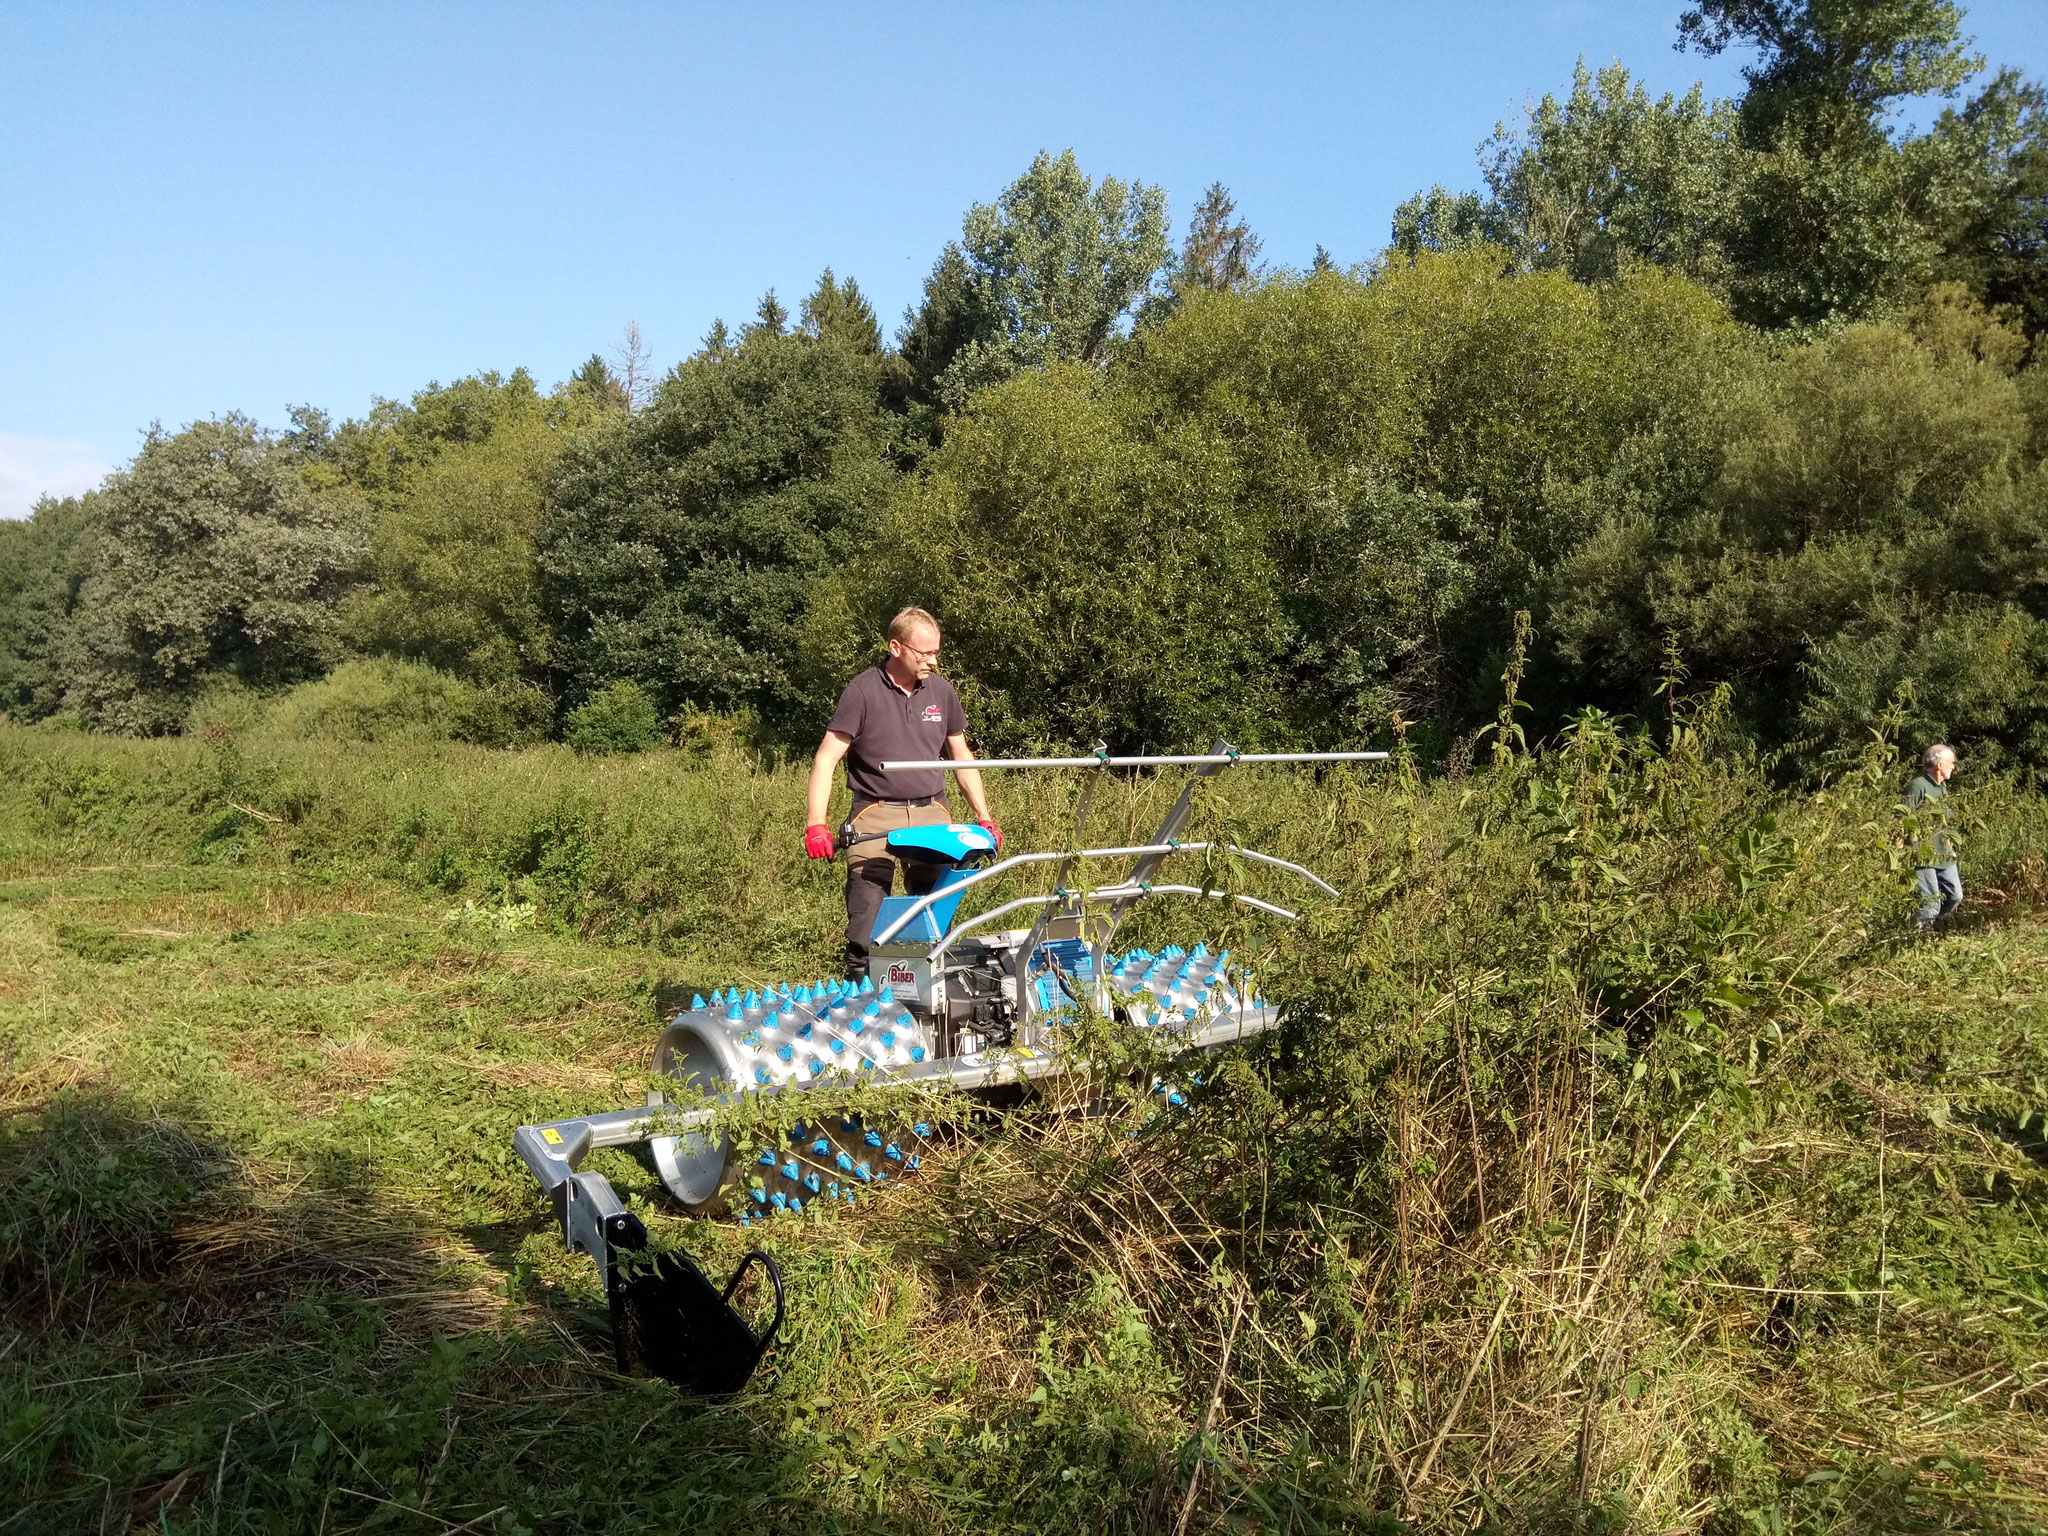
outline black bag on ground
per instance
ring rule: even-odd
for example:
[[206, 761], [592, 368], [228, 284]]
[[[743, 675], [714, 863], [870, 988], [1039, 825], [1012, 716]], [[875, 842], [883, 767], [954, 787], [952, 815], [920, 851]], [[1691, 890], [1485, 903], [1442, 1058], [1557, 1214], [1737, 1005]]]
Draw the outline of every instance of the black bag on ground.
[[[618, 1367], [625, 1374], [635, 1359], [688, 1393], [722, 1397], [743, 1388], [778, 1333], [784, 1318], [783, 1282], [774, 1260], [763, 1251], [749, 1251], [722, 1292], [686, 1254], [669, 1250], [630, 1265], [631, 1274], [616, 1270], [609, 1300]], [[758, 1335], [731, 1304], [731, 1297], [756, 1261], [765, 1267], [775, 1291], [775, 1314], [766, 1331]]]

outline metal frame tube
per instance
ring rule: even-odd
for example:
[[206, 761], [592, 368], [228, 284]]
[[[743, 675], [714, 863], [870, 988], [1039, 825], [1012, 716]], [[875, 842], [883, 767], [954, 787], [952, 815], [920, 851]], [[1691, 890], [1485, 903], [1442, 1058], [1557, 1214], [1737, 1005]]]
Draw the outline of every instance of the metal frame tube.
[[[1177, 842], [1192, 808], [1194, 795], [1201, 781], [1218, 775], [1239, 756], [1239, 751], [1228, 739], [1220, 736], [1212, 741], [1208, 757], [1223, 759], [1196, 766], [1151, 837], [1153, 844]], [[1126, 884], [1148, 881], [1164, 861], [1165, 855], [1147, 853], [1135, 859], [1125, 875]], [[1106, 929], [1097, 935], [1098, 942], [1106, 948], [1113, 940], [1130, 903], [1126, 901], [1115, 904], [1109, 912]]]
[[[870, 940], [871, 944], [888, 943], [905, 926], [939, 900], [956, 896], [1009, 870], [1029, 864], [1050, 862], [1070, 857], [1067, 851], [1016, 854], [986, 866], [965, 878], [919, 898], [885, 929]], [[1117, 856], [1148, 850], [1118, 848], [1101, 850], [1085, 850], [1086, 854]]]
[[1155, 895], [1193, 895], [1232, 900], [1292, 921], [1299, 921], [1299, 914], [1259, 899], [1215, 888], [1206, 889], [1190, 885], [1145, 883], [1141, 885], [1116, 885], [1085, 892], [1057, 893], [1021, 898], [984, 913], [948, 932], [926, 956], [930, 965], [939, 965], [955, 939], [962, 937], [971, 929], [1009, 912], [1034, 905], [1043, 906], [1066, 899], [1066, 895], [1077, 895], [1085, 902], [1108, 901], [1132, 901]]
[[897, 933], [936, 902], [952, 897], [1013, 868], [1071, 858], [1121, 857], [1154, 855], [1161, 859], [1176, 853], [1203, 851], [1212, 847], [1299, 875], [1333, 897], [1338, 891], [1306, 867], [1255, 850], [1234, 845], [1199, 842], [1164, 842], [1141, 845], [1018, 854], [987, 866], [963, 879], [918, 899], [870, 942], [877, 944], [890, 942]]
[[1029, 907], [1043, 907], [1066, 899], [1060, 893], [1051, 893], [1017, 899], [983, 913], [949, 930], [927, 955], [928, 962], [935, 966], [939, 964], [955, 939], [963, 936], [969, 931], [1013, 911]]
[[[1068, 851], [1016, 854], [986, 866], [965, 878], [919, 898], [882, 932], [871, 940], [872, 944], [887, 943], [904, 927], [939, 900], [958, 895], [1011, 869], [1031, 864], [1051, 862], [1071, 857]], [[1136, 847], [1081, 851], [1083, 856], [1119, 856], [1151, 850]]]
[[1216, 766], [1351, 761], [1377, 761], [1389, 759], [1390, 753], [1382, 751], [1320, 753], [1232, 753], [1008, 759], [994, 758], [885, 761], [881, 771], [1085, 768], [1130, 768], [1172, 766]]
[[1216, 888], [1206, 888], [1177, 884], [1160, 885], [1147, 882], [1138, 886], [1105, 887], [1086, 894], [1085, 900], [1122, 901], [1140, 899], [1147, 896], [1171, 894], [1205, 896], [1211, 899], [1227, 899], [1279, 916], [1290, 921], [1299, 921], [1299, 914], [1253, 897]]
[[594, 1148], [628, 1145], [646, 1138], [651, 1109], [644, 1107], [576, 1117], [540, 1125], [521, 1127], [514, 1137], [515, 1150], [545, 1190], [551, 1190], [574, 1173], [587, 1153]]
[[[1299, 875], [1330, 896], [1340, 895], [1338, 890], [1306, 867], [1256, 850], [1225, 844], [1219, 846], [1226, 852]], [[1211, 845], [1181, 844], [1181, 850]]]

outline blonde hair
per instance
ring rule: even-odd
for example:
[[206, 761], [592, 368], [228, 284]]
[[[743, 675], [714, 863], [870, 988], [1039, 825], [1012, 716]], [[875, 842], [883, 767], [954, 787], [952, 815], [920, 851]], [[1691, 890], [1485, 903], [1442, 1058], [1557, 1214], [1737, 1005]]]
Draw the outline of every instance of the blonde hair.
[[927, 626], [936, 633], [940, 628], [937, 620], [925, 609], [915, 606], [906, 606], [894, 617], [888, 627], [887, 638], [892, 641], [907, 642], [914, 631]]

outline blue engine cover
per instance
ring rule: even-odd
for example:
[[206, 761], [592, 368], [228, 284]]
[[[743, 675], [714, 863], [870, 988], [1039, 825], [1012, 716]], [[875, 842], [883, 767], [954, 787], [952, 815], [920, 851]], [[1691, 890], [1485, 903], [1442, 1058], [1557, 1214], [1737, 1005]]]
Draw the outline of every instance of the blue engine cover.
[[[894, 943], [935, 944], [948, 927], [960, 901], [960, 896], [956, 894], [935, 902], [888, 942]], [[882, 899], [872, 932], [878, 935], [888, 929], [889, 925], [920, 898], [893, 895]], [[967, 871], [956, 865], [943, 872], [933, 890], [942, 891], [965, 878]], [[941, 828], [909, 830], [947, 830]]]
[[[941, 890], [965, 878], [967, 862], [995, 851], [995, 837], [977, 824], [952, 823], [919, 825], [894, 829], [887, 834], [886, 845], [905, 857], [947, 866], [934, 888]], [[956, 895], [937, 902], [892, 939], [891, 943], [935, 944], [950, 923], [960, 898]], [[889, 896], [882, 901], [873, 932], [880, 935], [917, 898]]]
[[888, 833], [886, 843], [889, 848], [924, 857], [930, 861], [960, 864], [980, 854], [995, 852], [995, 837], [979, 825], [954, 823], [918, 825], [895, 829]]

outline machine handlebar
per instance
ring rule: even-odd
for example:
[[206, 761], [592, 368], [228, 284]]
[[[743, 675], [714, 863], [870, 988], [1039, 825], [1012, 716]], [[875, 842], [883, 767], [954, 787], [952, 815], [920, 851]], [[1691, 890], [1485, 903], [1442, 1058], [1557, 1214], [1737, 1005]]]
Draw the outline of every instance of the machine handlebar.
[[941, 770], [949, 771], [1042, 768], [1130, 768], [1164, 766], [1196, 766], [1225, 767], [1238, 764], [1269, 764], [1362, 761], [1384, 761], [1391, 755], [1385, 751], [1302, 753], [1242, 753], [1232, 751], [1201, 754], [1114, 756], [1104, 752], [1088, 757], [1044, 758], [993, 758], [886, 761], [881, 765], [882, 771]]
[[844, 852], [856, 844], [884, 839], [888, 836], [888, 829], [872, 832], [855, 832], [852, 822], [850, 821], [841, 826], [835, 837], [835, 851]]

